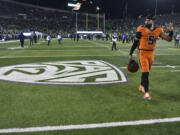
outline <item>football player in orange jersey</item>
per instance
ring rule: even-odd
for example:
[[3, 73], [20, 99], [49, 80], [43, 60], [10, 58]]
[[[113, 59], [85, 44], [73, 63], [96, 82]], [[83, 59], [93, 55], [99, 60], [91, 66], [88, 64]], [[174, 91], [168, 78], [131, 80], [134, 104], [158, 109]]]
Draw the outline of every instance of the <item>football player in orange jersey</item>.
[[151, 67], [152, 64], [154, 60], [154, 50], [156, 46], [156, 42], [159, 36], [160, 37], [167, 41], [171, 41], [173, 36], [173, 27], [171, 23], [168, 28], [169, 32], [169, 34], [168, 35], [164, 34], [163, 29], [162, 27], [155, 27], [154, 24], [154, 20], [155, 18], [151, 15], [150, 15], [146, 18], [145, 22], [145, 26], [139, 26], [137, 29], [136, 38], [135, 36], [134, 42], [131, 48], [129, 55], [129, 59], [132, 60], [133, 58], [132, 53], [133, 55], [134, 50], [138, 47], [139, 52], [139, 60], [141, 67], [142, 76], [141, 77], [141, 83], [139, 87], [139, 92], [140, 90], [143, 94], [144, 92], [144, 99], [150, 100], [151, 98], [149, 91], [149, 74]]

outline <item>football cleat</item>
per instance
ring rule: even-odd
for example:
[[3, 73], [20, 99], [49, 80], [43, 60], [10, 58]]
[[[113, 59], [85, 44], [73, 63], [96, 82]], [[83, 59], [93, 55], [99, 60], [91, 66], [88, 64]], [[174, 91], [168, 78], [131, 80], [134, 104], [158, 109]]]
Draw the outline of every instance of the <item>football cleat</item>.
[[140, 85], [139, 87], [139, 91], [145, 94], [144, 86]]
[[151, 100], [151, 97], [149, 92], [145, 92], [144, 99], [147, 100]]
[[133, 73], [138, 71], [139, 67], [138, 63], [134, 60], [130, 60], [128, 64], [127, 65], [127, 70]]

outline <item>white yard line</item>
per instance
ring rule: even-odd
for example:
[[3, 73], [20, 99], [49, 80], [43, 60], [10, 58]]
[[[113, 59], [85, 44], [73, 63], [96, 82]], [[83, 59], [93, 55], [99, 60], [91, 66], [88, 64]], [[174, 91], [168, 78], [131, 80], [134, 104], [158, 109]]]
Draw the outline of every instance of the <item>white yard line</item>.
[[[21, 46], [13, 47], [8, 48], [9, 50], [13, 50], [20, 49], [29, 48], [29, 45], [25, 45], [24, 48], [19, 47]], [[33, 45], [35, 45], [40, 44], [46, 41], [40, 41], [36, 44]], [[19, 40], [16, 40], [16, 43], [18, 41], [19, 43]], [[28, 40], [27, 38], [26, 41]], [[15, 42], [15, 41], [14, 40], [14, 42]], [[38, 50], [37, 49], [37, 51], [38, 51]]]
[[[13, 43], [20, 42], [20, 40], [11, 40], [9, 41], [1, 41], [0, 44], [2, 44]], [[28, 41], [28, 39], [25, 39], [25, 41]]]
[[0, 42], [0, 44], [12, 43], [19, 42], [19, 40], [12, 40], [10, 41], [4, 41]]
[[101, 128], [114, 127], [127, 126], [144, 125], [154, 124], [161, 123], [165, 123], [180, 122], [180, 117], [176, 117], [172, 118], [167, 118], [159, 119], [141, 120], [133, 121], [115, 122], [103, 123], [89, 124], [75, 125], [71, 125], [53, 126], [36, 127], [20, 128], [14, 128], [4, 129], [0, 129], [0, 133], [17, 133], [34, 132], [38, 132], [53, 131], [70, 130], [90, 129]]
[[18, 47], [12, 47], [7, 49], [12, 50], [21, 49], [28, 48], [28, 46], [24, 46], [24, 48], [21, 48], [20, 46]]

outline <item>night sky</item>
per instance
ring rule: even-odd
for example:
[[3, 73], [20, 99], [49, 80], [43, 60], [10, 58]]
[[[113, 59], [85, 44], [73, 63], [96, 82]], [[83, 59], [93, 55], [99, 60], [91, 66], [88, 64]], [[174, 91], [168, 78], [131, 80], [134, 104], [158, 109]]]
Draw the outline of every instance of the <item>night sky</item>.
[[[136, 17], [140, 15], [146, 16], [149, 13], [154, 14], [156, 2], [156, 0], [93, 0], [93, 5], [89, 6], [89, 4], [84, 4], [82, 7], [81, 11], [84, 12], [88, 11], [91, 12], [95, 13], [96, 12], [95, 8], [97, 5], [101, 8], [100, 13], [106, 13], [106, 15], [109, 19], [112, 18], [122, 18], [126, 16], [126, 6], [127, 8], [127, 16], [132, 17]], [[15, 0], [17, 1], [34, 4], [37, 5], [53, 8], [69, 10], [71, 9], [67, 7], [67, 5], [68, 1], [74, 1], [72, 0], [29, 0]], [[174, 12], [180, 12], [180, 0], [157, 0], [158, 6], [157, 10], [157, 14], [162, 14], [171, 13], [172, 9], [174, 9]]]

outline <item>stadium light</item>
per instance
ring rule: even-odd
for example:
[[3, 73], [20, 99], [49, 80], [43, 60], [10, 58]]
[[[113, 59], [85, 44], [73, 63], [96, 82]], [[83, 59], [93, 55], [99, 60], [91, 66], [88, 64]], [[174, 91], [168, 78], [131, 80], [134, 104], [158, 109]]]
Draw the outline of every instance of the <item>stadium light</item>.
[[31, 36], [32, 33], [30, 32], [26, 32], [28, 33], [24, 32], [23, 35], [26, 36]]
[[82, 4], [78, 2], [79, 3], [74, 4], [72, 3], [68, 3], [68, 7], [73, 7], [73, 10], [79, 10], [80, 9]]
[[101, 9], [100, 8], [99, 6], [96, 6], [96, 10], [97, 12]]
[[70, 7], [74, 7], [72, 8], [77, 7], [77, 4], [68, 3], [69, 8]]

